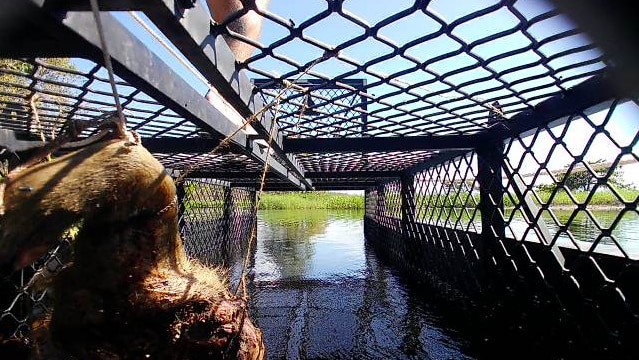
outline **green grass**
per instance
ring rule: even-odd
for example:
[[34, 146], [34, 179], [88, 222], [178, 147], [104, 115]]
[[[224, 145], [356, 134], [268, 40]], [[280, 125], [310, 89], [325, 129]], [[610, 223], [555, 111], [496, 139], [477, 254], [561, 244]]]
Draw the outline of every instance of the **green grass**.
[[[364, 197], [360, 195], [354, 195], [326, 192], [266, 192], [261, 196], [260, 205], [260, 210], [289, 210], [312, 209], [357, 210], [364, 209]], [[426, 204], [430, 204], [432, 209], [473, 208], [473, 202], [468, 198], [469, 194], [463, 193], [456, 196], [437, 195], [433, 196], [418, 196], [416, 203], [419, 208], [424, 208]], [[594, 193], [588, 204], [594, 206], [624, 206], [611, 191], [599, 191]], [[559, 191], [552, 200], [550, 206], [575, 206], [573, 202], [565, 191]], [[221, 202], [211, 201], [207, 202], [195, 201], [187, 201], [186, 209], [193, 209], [222, 206]], [[639, 190], [633, 189], [621, 189], [617, 191], [624, 201], [633, 202], [639, 195]], [[571, 191], [577, 203], [584, 203], [589, 193], [588, 191]], [[543, 203], [548, 203], [551, 191], [536, 191]], [[514, 206], [510, 197], [504, 196], [504, 207], [509, 208]], [[537, 202], [537, 198], [532, 198]]]
[[[457, 208], [473, 206], [474, 203], [472, 198], [470, 198], [470, 194], [466, 192], [462, 192], [458, 194], [452, 194], [448, 195], [444, 194], [432, 195], [418, 195], [415, 200], [417, 207], [453, 208]], [[477, 195], [474, 200], [475, 202], [479, 202], [479, 198]]]
[[324, 209], [349, 210], [364, 209], [364, 199], [363, 195], [354, 195], [325, 192], [268, 192], [263, 194], [260, 200], [260, 210], [310, 209]]
[[[588, 203], [589, 205], [612, 206], [623, 206], [623, 204], [616, 195], [615, 195], [610, 191], [597, 191], [592, 196]], [[554, 197], [550, 201], [551, 191], [538, 191], [537, 193], [543, 202], [546, 203], [551, 202], [551, 206], [570, 206], [576, 204], [565, 191], [560, 191], [556, 193]], [[639, 190], [633, 189], [618, 189], [617, 192], [625, 202], [633, 202], [639, 195]], [[588, 197], [590, 193], [589, 191], [570, 191], [577, 203], [584, 203]], [[505, 206], [511, 205], [509, 200]]]
[[[474, 202], [470, 199], [468, 193], [461, 193], [458, 195], [448, 195], [442, 194], [430, 196], [418, 196], [416, 200], [417, 207], [450, 208], [454, 208], [473, 207]], [[625, 202], [632, 202], [639, 197], [639, 190], [635, 189], [617, 189], [618, 194], [622, 200], [609, 190], [604, 190], [596, 191], [588, 202], [589, 206], [623, 206]], [[574, 201], [570, 197], [565, 191], [559, 191], [550, 199], [552, 192], [536, 190], [539, 199], [530, 193], [535, 203], [539, 204], [539, 200], [544, 203], [550, 203], [550, 207], [557, 206], [573, 206], [579, 203], [585, 203], [590, 193], [589, 191], [571, 191]], [[513, 193], [511, 196], [504, 196], [504, 206], [507, 208], [514, 207], [519, 201]], [[479, 197], [475, 196], [475, 202], [479, 203]]]

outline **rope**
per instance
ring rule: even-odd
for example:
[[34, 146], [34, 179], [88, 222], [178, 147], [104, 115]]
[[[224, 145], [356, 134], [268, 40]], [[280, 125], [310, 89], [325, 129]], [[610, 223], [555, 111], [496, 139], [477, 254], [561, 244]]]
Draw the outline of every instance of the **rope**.
[[[255, 230], [255, 226], [257, 225], [257, 214], [260, 202], [264, 189], [264, 187], [268, 170], [268, 161], [270, 157], [272, 142], [274, 137], [277, 119], [279, 112], [280, 98], [275, 98], [275, 116], [271, 124], [271, 129], [269, 130], [268, 149], [265, 159], [265, 163], [261, 174], [260, 187], [257, 193], [256, 199], [253, 210], [253, 220], [252, 229]], [[248, 292], [246, 286], [246, 275], [253, 243], [256, 241], [256, 232], [257, 231], [252, 231], [248, 244], [246, 255], [243, 262], [240, 280], [234, 292], [236, 296], [241, 285], [242, 291], [242, 296], [245, 301], [248, 297]]]
[[[326, 59], [323, 57], [317, 59], [306, 68], [298, 77], [291, 81], [284, 80], [283, 83], [285, 86], [277, 95], [268, 107], [275, 107], [275, 115], [271, 124], [271, 128], [269, 131], [269, 135], [266, 158], [260, 181], [260, 187], [257, 194], [254, 209], [252, 229], [255, 229], [257, 222], [257, 214], [260, 202], [264, 189], [268, 167], [268, 162], [271, 152], [272, 142], [274, 137], [281, 98], [288, 90], [295, 87], [299, 87], [296, 83], [318, 63]], [[250, 257], [252, 246], [256, 239], [256, 231], [252, 231], [249, 241], [245, 258], [243, 264], [240, 280], [234, 292], [236, 296], [241, 285], [244, 300], [248, 300], [248, 292], [246, 286], [246, 274]], [[307, 107], [304, 103], [298, 116], [300, 120]]]
[[[228, 145], [233, 137], [248, 126], [266, 111], [275, 107], [275, 116], [272, 122], [269, 131], [268, 145], [263, 170], [261, 176], [259, 189], [254, 207], [253, 228], [256, 222], [260, 199], [263, 192], [268, 170], [268, 162], [270, 158], [272, 147], [272, 142], [274, 137], [279, 109], [281, 99], [290, 88], [299, 86], [295, 83], [305, 75], [318, 63], [326, 59], [322, 57], [317, 59], [312, 63], [293, 81], [284, 81], [284, 86], [281, 90], [275, 97], [274, 101], [263, 107], [244, 121], [239, 128], [225, 138], [213, 149], [208, 153], [212, 155]], [[118, 114], [123, 124], [126, 123], [124, 117], [118, 95], [113, 73], [114, 73], [103, 30], [97, 0], [90, 0], [91, 6], [97, 26], [104, 58], [105, 65], [108, 71], [109, 80], [114, 97]], [[138, 22], [149, 34], [195, 76], [204, 83], [211, 84], [187, 62], [185, 61], [158, 35], [134, 12], [129, 12], [132, 18]], [[243, 298], [246, 299], [248, 292], [246, 288], [246, 273], [252, 246], [256, 239], [256, 235], [253, 231], [249, 242], [246, 256], [243, 263], [242, 274], [238, 287], [234, 290], [237, 296], [241, 284], [243, 292]], [[183, 170], [174, 182], [177, 184], [183, 183], [188, 175], [200, 166], [197, 162]]]
[[103, 54], [105, 66], [107, 69], [109, 81], [114, 99], [118, 116], [124, 128], [126, 125], [126, 120], [124, 116], [122, 107], [120, 103], [114, 77], [114, 72], [106, 41], [104, 34], [104, 30], [101, 22], [100, 11], [98, 5], [97, 0], [90, 0], [90, 3], [95, 20], [100, 40], [101, 48]]
[[[306, 70], [301, 73], [292, 81], [284, 81], [285, 86], [279, 91], [272, 102], [266, 105], [249, 117], [232, 133], [225, 138], [213, 149], [210, 152], [206, 153], [210, 155], [214, 154], [221, 149], [229, 145], [233, 137], [250, 125], [260, 116], [278, 104], [279, 107], [279, 102], [289, 89], [297, 85], [297, 82], [311, 70], [315, 65], [326, 59], [323, 57], [317, 59], [306, 68]], [[197, 161], [182, 171], [175, 181], [176, 185], [182, 183], [188, 175], [190, 173], [196, 170], [201, 165]], [[269, 146], [267, 150], [270, 152], [271, 148], [271, 143], [269, 138]], [[274, 126], [276, 117], [270, 125]], [[274, 131], [272, 127], [271, 131]], [[265, 162], [266, 167], [267, 162]]]
[[[256, 202], [254, 206], [253, 222], [252, 226], [253, 230], [257, 224], [257, 214], [263, 191], [268, 167], [267, 163], [271, 152], [270, 151], [275, 132], [274, 131], [277, 120], [277, 116], [279, 113], [280, 98], [276, 97], [274, 101], [275, 111], [275, 116], [271, 125], [271, 128], [269, 132], [268, 149], [265, 165], [261, 174], [260, 187], [256, 197]], [[248, 265], [252, 248], [252, 244], [256, 241], [256, 232], [252, 231], [249, 241], [245, 258], [243, 264], [240, 281], [235, 290], [235, 295], [237, 295], [240, 285], [241, 285], [243, 293], [243, 299], [248, 300], [248, 292], [246, 286], [246, 270], [248, 269]], [[302, 116], [307, 107], [304, 103], [300, 112], [298, 115], [298, 121]], [[294, 82], [287, 82], [287, 85], [293, 86]], [[309, 68], [307, 72], [311, 69]], [[296, 82], [299, 78], [295, 80]]]

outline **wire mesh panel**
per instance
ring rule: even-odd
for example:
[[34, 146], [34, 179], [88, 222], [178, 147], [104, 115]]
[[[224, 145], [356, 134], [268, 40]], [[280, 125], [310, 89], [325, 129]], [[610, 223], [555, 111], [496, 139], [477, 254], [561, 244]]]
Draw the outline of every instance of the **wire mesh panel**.
[[507, 143], [503, 167], [504, 172], [505, 208], [503, 216], [505, 227], [505, 239], [496, 246], [495, 259], [504, 273], [517, 279], [528, 292], [544, 294], [546, 303], [557, 305], [564, 321], [575, 323], [583, 337], [579, 340], [601, 355], [623, 358], [637, 357], [639, 351], [629, 339], [634, 338], [639, 330], [637, 319], [639, 299], [636, 294], [637, 267], [637, 210], [639, 199], [635, 176], [622, 176], [625, 167], [636, 173], [639, 156], [639, 129], [636, 125], [639, 118], [639, 108], [635, 100], [619, 99], [569, 115], [554, 127], [547, 126], [513, 138]]
[[367, 213], [367, 216], [373, 217], [381, 224], [382, 224], [388, 228], [400, 232], [401, 228], [400, 222], [402, 218], [401, 207], [401, 186], [399, 181], [394, 181], [378, 186], [375, 193], [377, 194], [376, 202], [370, 204], [375, 207], [373, 213]]
[[509, 175], [504, 182], [507, 196], [505, 200], [509, 208], [505, 215], [507, 236], [515, 239], [534, 242], [546, 246], [558, 246], [575, 250], [613, 255], [629, 259], [639, 259], [639, 250], [633, 226], [639, 219], [635, 175], [639, 165], [639, 152], [636, 147], [639, 135], [639, 107], [636, 102], [627, 100], [614, 101], [570, 116], [564, 124], [553, 128], [547, 127], [536, 129], [532, 134], [511, 139], [507, 145], [504, 167]]
[[[402, 0], [384, 3], [361, 0], [312, 0], [304, 3], [303, 8], [290, 11], [290, 7], [275, 1], [272, 7], [256, 11], [264, 18], [264, 37], [255, 54], [242, 64], [254, 77], [265, 78], [264, 83], [278, 84], [302, 75], [323, 84], [325, 89], [338, 88], [349, 95], [323, 99], [313, 86], [294, 97], [286, 96], [294, 115], [310, 95], [317, 107], [316, 123], [310, 121], [313, 116], [305, 116], [285, 123], [287, 134], [301, 136], [360, 136], [361, 125], [357, 120], [362, 112], [367, 116], [365, 133], [371, 136], [397, 136], [459, 134], [477, 133], [487, 127], [486, 111], [497, 100], [508, 116], [530, 108], [542, 101], [604, 70], [606, 66], [601, 52], [575, 25], [548, 2], [532, 1], [501, 2], [425, 1]], [[362, 102], [348, 108], [348, 98], [365, 92]], [[347, 83], [354, 78], [367, 80], [363, 88], [355, 89]], [[215, 29], [242, 41], [222, 25]], [[321, 111], [334, 106], [334, 114]]]
[[[257, 236], [255, 225], [256, 225], [256, 214], [255, 210], [256, 200], [256, 191], [251, 188], [244, 188], [234, 187], [230, 189], [231, 207], [231, 214], [227, 228], [227, 236], [228, 240], [226, 244], [227, 254], [224, 264], [228, 271], [230, 283], [234, 286], [239, 282], [242, 275], [244, 263], [248, 255], [252, 260], [255, 256], [247, 253], [249, 250], [249, 242], [254, 240], [253, 236]], [[250, 251], [256, 251], [255, 246]]]
[[[481, 232], [481, 216], [478, 210], [479, 196], [477, 179], [477, 157], [474, 152], [446, 162], [409, 176], [405, 176], [400, 181], [388, 183], [366, 192], [366, 209], [365, 226], [367, 239], [378, 249], [381, 256], [388, 257], [411, 276], [421, 281], [425, 281], [441, 291], [442, 296], [457, 299], [459, 304], [467, 308], [473, 308], [482, 289], [478, 279], [483, 273], [480, 261], [484, 256], [483, 249], [479, 236]], [[396, 205], [389, 208], [388, 203]]]
[[[89, 60], [63, 58], [53, 59], [38, 58], [34, 59], [0, 59], [0, 126], [22, 133], [27, 132], [30, 136], [50, 139], [58, 135], [62, 127], [71, 119], [82, 121], [92, 120], [115, 110], [107, 72], [105, 68]], [[200, 130], [194, 125], [148, 96], [143, 92], [116, 77], [117, 90], [130, 128], [143, 136], [159, 136], [188, 137], [195, 136]]]
[[231, 284], [235, 284], [240, 277], [249, 242], [254, 230], [255, 202], [255, 190], [246, 188], [232, 188], [222, 182], [211, 179], [187, 179], [182, 187], [183, 191], [178, 193], [182, 198], [181, 204], [180, 227], [187, 255], [198, 260], [207, 265], [223, 267], [227, 272]]
[[31, 316], [51, 311], [51, 300], [48, 286], [52, 278], [60, 273], [71, 258], [70, 238], [72, 234], [61, 240], [60, 244], [38, 261], [23, 269], [8, 275], [1, 275], [0, 282], [0, 347], [4, 346], [3, 341], [23, 339], [28, 336]]
[[415, 175], [414, 188], [416, 203], [416, 221], [431, 225], [460, 229], [477, 233], [481, 232], [480, 214], [478, 210], [479, 198], [479, 185], [476, 180], [476, 155], [472, 153], [457, 160], [447, 162], [419, 173]]
[[[619, 99], [580, 111], [536, 129], [511, 138], [503, 146], [499, 140], [465, 156], [427, 169], [400, 183], [400, 195], [403, 211], [401, 215], [387, 210], [384, 204], [397, 198], [388, 190], [398, 188], [395, 182], [367, 191], [366, 229], [368, 239], [412, 276], [432, 285], [451, 300], [470, 309], [469, 316], [486, 325], [480, 330], [485, 337], [486, 351], [493, 351], [505, 342], [528, 352], [529, 356], [595, 356], [600, 358], [631, 359], [639, 355], [633, 339], [639, 334], [639, 297], [636, 289], [639, 273], [637, 263], [638, 193], [635, 173], [639, 168], [639, 126], [639, 106], [635, 99]], [[390, 216], [402, 223], [399, 227], [384, 219]], [[414, 216], [406, 208], [415, 203]]]
[[181, 198], [180, 228], [187, 253], [190, 257], [197, 259], [206, 264], [216, 266], [233, 267], [239, 259], [243, 257], [252, 229], [254, 213], [254, 191], [250, 189], [229, 187], [228, 184], [212, 179], [187, 179], [181, 187], [183, 192], [178, 192]]
[[228, 193], [231, 189], [217, 181], [209, 179], [187, 179], [182, 186], [183, 193], [178, 192], [182, 211], [180, 215], [180, 227], [187, 255], [210, 265], [217, 265], [222, 263], [226, 256], [226, 244], [228, 240], [228, 223], [232, 205]]
[[230, 235], [230, 239], [229, 243], [238, 248], [245, 249], [247, 241], [253, 231], [253, 225], [255, 221], [255, 197], [256, 193], [254, 189], [233, 187], [231, 188], [232, 214], [232, 222], [228, 227], [228, 231]]
[[[286, 136], [299, 137], [328, 137], [365, 136], [367, 132], [367, 118], [362, 96], [357, 92], [364, 87], [364, 81], [352, 79], [344, 80], [341, 86], [328, 86], [315, 79], [303, 79], [295, 81], [295, 86], [286, 86], [289, 82], [277, 86], [274, 82], [262, 79], [255, 79], [254, 84], [260, 88], [262, 100], [268, 104], [273, 103], [277, 97], [282, 104], [277, 110], [278, 123], [281, 133]], [[274, 118], [276, 109], [272, 108], [271, 111]]]

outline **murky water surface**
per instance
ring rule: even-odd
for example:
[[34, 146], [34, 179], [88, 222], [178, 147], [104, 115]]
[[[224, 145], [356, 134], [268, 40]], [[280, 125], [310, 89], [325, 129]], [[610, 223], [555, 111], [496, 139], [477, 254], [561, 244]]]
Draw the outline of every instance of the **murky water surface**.
[[321, 211], [266, 211], [259, 214], [258, 243], [252, 268], [251, 303], [252, 316], [264, 332], [269, 359], [470, 359], [468, 343], [453, 330], [444, 325], [443, 321], [426, 301], [400, 279], [394, 271], [380, 263], [364, 241], [362, 212]]

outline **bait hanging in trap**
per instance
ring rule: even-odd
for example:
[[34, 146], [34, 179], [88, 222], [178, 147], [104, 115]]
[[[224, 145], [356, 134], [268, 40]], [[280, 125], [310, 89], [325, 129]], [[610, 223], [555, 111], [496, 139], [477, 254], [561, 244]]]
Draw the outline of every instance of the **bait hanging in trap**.
[[115, 117], [102, 130], [107, 132], [96, 141], [50, 162], [31, 161], [26, 167], [15, 169], [4, 180], [3, 187], [0, 250], [0, 265], [22, 268], [46, 253], [70, 227], [79, 226], [79, 231], [73, 242], [74, 260], [52, 280], [54, 300], [52, 313], [31, 319], [32, 359], [136, 359], [143, 358], [178, 359], [264, 359], [265, 351], [261, 331], [249, 320], [246, 299], [231, 295], [222, 272], [187, 259], [179, 233], [175, 184], [163, 167]]

